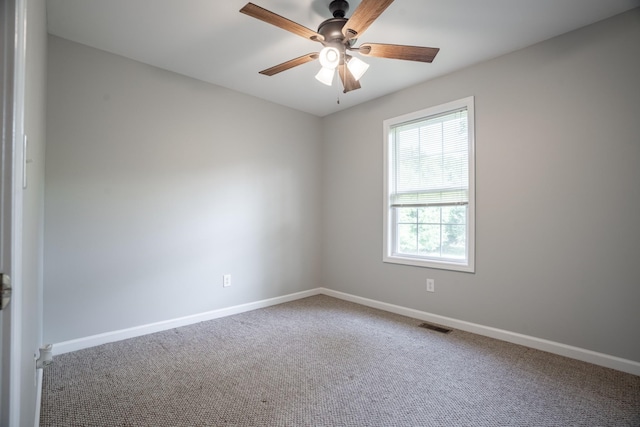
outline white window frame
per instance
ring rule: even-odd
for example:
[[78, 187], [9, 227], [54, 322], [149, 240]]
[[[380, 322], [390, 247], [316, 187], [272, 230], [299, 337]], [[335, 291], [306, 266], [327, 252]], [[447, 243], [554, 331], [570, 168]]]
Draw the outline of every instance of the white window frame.
[[[475, 129], [474, 96], [465, 98], [386, 120], [383, 122], [384, 142], [383, 164], [384, 176], [383, 219], [384, 223], [383, 242], [383, 262], [431, 268], [475, 273]], [[466, 240], [467, 244], [466, 259], [460, 260], [431, 258], [417, 255], [394, 254], [395, 236], [395, 221], [391, 201], [390, 192], [392, 167], [390, 163], [392, 158], [391, 153], [392, 146], [391, 133], [393, 127], [405, 123], [440, 115], [449, 112], [466, 108], [467, 112], [468, 126], [468, 168], [469, 176], [468, 189], [469, 193], [468, 198]]]

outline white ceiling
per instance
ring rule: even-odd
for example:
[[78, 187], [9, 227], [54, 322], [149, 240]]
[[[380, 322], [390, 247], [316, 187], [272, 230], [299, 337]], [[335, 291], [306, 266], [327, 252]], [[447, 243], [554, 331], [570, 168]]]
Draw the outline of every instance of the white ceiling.
[[[522, 48], [639, 6], [639, 0], [396, 0], [360, 37], [359, 42], [385, 43], [437, 47], [441, 50], [432, 64], [377, 58], [362, 58], [372, 66], [361, 80], [362, 88], [343, 95], [339, 81], [329, 88], [313, 79], [320, 66], [314, 61], [269, 77], [257, 73], [261, 70], [305, 54], [318, 51], [321, 45], [240, 13], [240, 9], [248, 0], [47, 0], [48, 33], [77, 42], [316, 115], [323, 116], [370, 100], [482, 61]], [[253, 0], [254, 3], [315, 31], [323, 20], [331, 17], [328, 7], [330, 0]], [[351, 0], [348, 18], [361, 0]]]

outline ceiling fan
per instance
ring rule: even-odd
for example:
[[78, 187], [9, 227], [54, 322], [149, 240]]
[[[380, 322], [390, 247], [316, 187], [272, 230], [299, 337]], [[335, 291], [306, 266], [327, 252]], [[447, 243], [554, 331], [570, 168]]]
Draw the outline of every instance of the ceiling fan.
[[356, 47], [357, 39], [383, 12], [394, 0], [362, 0], [350, 18], [345, 17], [350, 4], [345, 0], [333, 0], [328, 7], [333, 16], [320, 24], [317, 32], [254, 4], [248, 2], [239, 12], [273, 25], [310, 40], [321, 43], [323, 47], [321, 51], [307, 54], [261, 71], [258, 73], [270, 76], [317, 59], [321, 62], [322, 68], [315, 77], [320, 81], [331, 86], [336, 68], [343, 84], [344, 93], [361, 88], [359, 80], [369, 66], [361, 60], [351, 55], [353, 51], [365, 56], [407, 60], [431, 63], [438, 52], [439, 48], [373, 43], [364, 43]]

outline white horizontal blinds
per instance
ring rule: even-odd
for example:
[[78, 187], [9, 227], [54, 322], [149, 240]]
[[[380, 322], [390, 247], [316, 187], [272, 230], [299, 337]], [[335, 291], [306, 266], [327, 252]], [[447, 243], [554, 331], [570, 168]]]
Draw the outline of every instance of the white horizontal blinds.
[[466, 205], [469, 201], [469, 146], [467, 109], [463, 108], [427, 118], [400, 124], [391, 128], [393, 170], [390, 196], [391, 207], [412, 207]]

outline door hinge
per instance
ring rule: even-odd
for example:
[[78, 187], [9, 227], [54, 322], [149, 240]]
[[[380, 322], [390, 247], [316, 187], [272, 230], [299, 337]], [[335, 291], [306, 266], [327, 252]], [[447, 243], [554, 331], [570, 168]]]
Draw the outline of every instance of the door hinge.
[[0, 272], [0, 295], [1, 299], [0, 304], [0, 310], [4, 309], [9, 303], [11, 298], [11, 290], [12, 292], [11, 283], [11, 279], [9, 275]]

